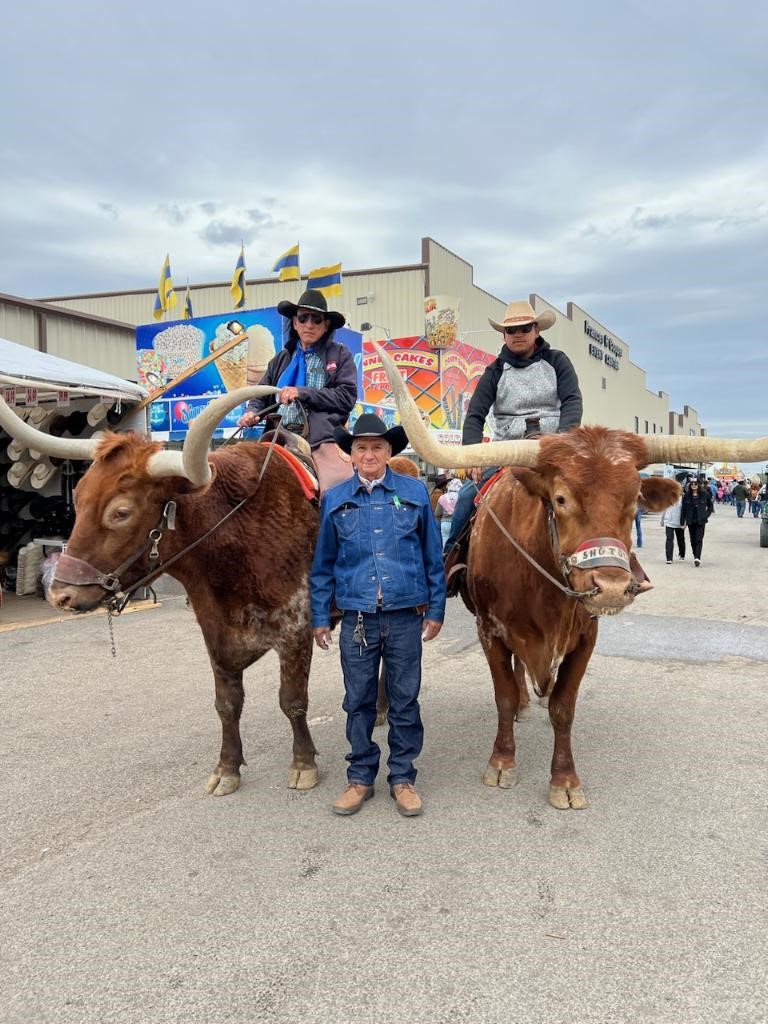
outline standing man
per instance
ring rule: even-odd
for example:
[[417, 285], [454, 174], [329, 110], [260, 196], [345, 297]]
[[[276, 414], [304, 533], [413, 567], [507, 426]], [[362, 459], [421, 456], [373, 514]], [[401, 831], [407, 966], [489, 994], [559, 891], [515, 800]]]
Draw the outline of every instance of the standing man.
[[[346, 323], [342, 313], [328, 310], [325, 296], [319, 291], [310, 289], [304, 292], [297, 304], [284, 300], [277, 304], [278, 313], [291, 320], [288, 339], [283, 349], [270, 360], [265, 374], [259, 383], [278, 387], [282, 425], [288, 429], [301, 427], [302, 416], [296, 401], [306, 410], [308, 422], [308, 438], [318, 475], [321, 493], [350, 476], [353, 472], [351, 464], [334, 443], [334, 429], [346, 422], [357, 400], [357, 373], [352, 353], [346, 346], [333, 340], [335, 331]], [[258, 423], [262, 409], [272, 403], [272, 396], [250, 400], [237, 426], [249, 427]]]
[[311, 602], [315, 643], [327, 651], [331, 642], [331, 609], [334, 604], [342, 613], [340, 648], [345, 690], [343, 709], [347, 714], [348, 784], [332, 808], [339, 815], [354, 815], [374, 793], [374, 783], [379, 767], [380, 749], [373, 740], [379, 667], [382, 657], [386, 661], [389, 734], [388, 783], [399, 813], [407, 817], [422, 814], [422, 802], [414, 787], [417, 772], [413, 763], [422, 750], [423, 730], [418, 699], [421, 681], [422, 641], [432, 640], [440, 631], [444, 615], [446, 595], [440, 536], [423, 482], [391, 471], [388, 461], [405, 448], [408, 438], [400, 425], [388, 430], [382, 418], [368, 413], [358, 418], [351, 433], [340, 427], [334, 431], [337, 445], [351, 455], [354, 477], [331, 489], [323, 498], [320, 529], [311, 575]]

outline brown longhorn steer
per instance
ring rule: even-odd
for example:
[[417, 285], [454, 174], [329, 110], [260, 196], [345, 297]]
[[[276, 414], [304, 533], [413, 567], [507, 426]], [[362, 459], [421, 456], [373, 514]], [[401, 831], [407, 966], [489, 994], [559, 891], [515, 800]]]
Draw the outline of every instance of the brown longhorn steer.
[[[312, 648], [308, 593], [308, 576], [319, 523], [318, 509], [308, 500], [290, 466], [265, 444], [245, 442], [208, 453], [213, 428], [228, 411], [254, 395], [275, 393], [275, 388], [253, 387], [235, 391], [210, 404], [192, 425], [183, 453], [161, 451], [161, 446], [135, 434], [109, 434], [99, 442], [57, 438], [33, 430], [2, 403], [0, 423], [16, 437], [53, 456], [95, 460], [76, 488], [76, 523], [65, 553], [58, 562], [48, 598], [55, 606], [81, 612], [97, 607], [117, 589], [123, 592], [202, 536], [248, 495], [247, 503], [200, 544], [181, 556], [167, 571], [183, 584], [205, 640], [215, 680], [215, 705], [223, 727], [220, 758], [208, 782], [207, 791], [226, 796], [238, 788], [243, 757], [239, 723], [244, 700], [243, 671], [273, 648], [280, 661], [279, 704], [293, 728], [293, 759], [289, 775], [289, 788], [308, 789], [317, 784], [316, 753], [307, 723], [308, 685]], [[175, 523], [167, 513], [169, 502], [175, 502]], [[152, 539], [156, 539], [157, 560], [151, 561]]]
[[705, 462], [723, 458], [756, 461], [768, 458], [768, 438], [748, 441], [662, 435], [647, 437], [601, 427], [576, 428], [565, 434], [545, 436], [538, 440], [500, 442], [456, 448], [435, 443], [390, 358], [376, 345], [385, 366], [411, 446], [428, 462], [439, 466], [509, 466], [481, 501], [472, 532], [462, 598], [476, 617], [479, 637], [492, 674], [498, 712], [498, 730], [483, 782], [508, 789], [516, 782], [515, 717], [528, 702], [526, 672], [539, 694], [548, 696], [549, 717], [555, 734], [548, 801], [557, 808], [582, 808], [587, 805], [571, 749], [571, 731], [578, 689], [596, 642], [599, 616], [619, 613], [632, 602], [638, 587], [629, 565], [631, 527], [639, 499], [649, 511], [659, 511], [675, 502], [680, 487], [672, 480], [639, 477], [639, 469], [654, 462]]

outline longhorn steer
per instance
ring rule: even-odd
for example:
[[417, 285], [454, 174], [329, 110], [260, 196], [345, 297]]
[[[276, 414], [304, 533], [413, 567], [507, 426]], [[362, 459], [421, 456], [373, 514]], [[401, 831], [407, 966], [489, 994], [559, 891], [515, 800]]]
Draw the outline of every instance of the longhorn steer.
[[[279, 702], [293, 729], [293, 759], [289, 775], [289, 788], [308, 789], [317, 784], [316, 753], [307, 724], [308, 680], [313, 649], [308, 596], [308, 575], [319, 522], [318, 510], [304, 495], [300, 483], [286, 462], [264, 444], [245, 442], [208, 454], [212, 430], [227, 412], [252, 396], [275, 393], [275, 388], [253, 387], [237, 390], [213, 402], [193, 424], [183, 453], [161, 451], [161, 446], [135, 434], [110, 434], [99, 442], [57, 438], [32, 430], [0, 400], [0, 424], [25, 443], [59, 457], [95, 460], [76, 488], [76, 522], [65, 553], [58, 562], [48, 599], [56, 606], [82, 612], [96, 607], [110, 595], [110, 587], [128, 590], [154, 568], [165, 571], [149, 558], [153, 531], [161, 532], [157, 545], [160, 562], [165, 563], [209, 530], [249, 494], [248, 502], [204, 541], [181, 556], [167, 571], [183, 584], [205, 640], [215, 680], [215, 705], [223, 727], [220, 757], [206, 790], [224, 796], [238, 789], [243, 756], [239, 725], [244, 699], [242, 672], [272, 648], [278, 653], [280, 665]], [[164, 511], [175, 501], [175, 529]]]
[[[460, 466], [509, 466], [481, 502], [472, 532], [462, 598], [476, 617], [478, 634], [493, 677], [498, 715], [498, 730], [483, 782], [508, 789], [516, 783], [515, 716], [528, 701], [526, 671], [538, 693], [548, 696], [549, 715], [555, 736], [548, 801], [557, 808], [584, 808], [586, 802], [571, 750], [571, 729], [579, 686], [596, 642], [599, 616], [619, 613], [631, 603], [638, 588], [629, 567], [630, 532], [638, 500], [650, 511], [659, 511], [675, 502], [680, 486], [672, 480], [639, 477], [639, 468], [658, 461], [707, 461], [723, 458], [756, 461], [768, 458], [768, 438], [750, 441], [668, 436], [644, 437], [602, 427], [585, 427], [531, 441], [500, 442], [456, 448], [439, 445], [432, 438], [391, 359], [376, 345], [385, 366], [411, 446], [430, 464]], [[535, 568], [516, 545], [540, 567]]]

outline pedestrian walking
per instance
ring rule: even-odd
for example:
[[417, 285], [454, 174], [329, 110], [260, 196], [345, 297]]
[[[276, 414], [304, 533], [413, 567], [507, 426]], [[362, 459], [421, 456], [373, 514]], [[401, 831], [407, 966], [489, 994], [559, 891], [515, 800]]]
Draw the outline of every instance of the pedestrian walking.
[[445, 493], [439, 497], [434, 510], [436, 518], [440, 526], [442, 545], [446, 543], [451, 529], [452, 519], [460, 491], [463, 485], [461, 480], [454, 478], [448, 482]]
[[685, 529], [681, 522], [682, 500], [682, 494], [675, 505], [667, 508], [662, 512], [660, 521], [662, 527], [666, 529], [665, 551], [667, 564], [672, 564], [675, 540], [677, 545], [679, 559], [684, 561], [686, 553]]
[[733, 486], [731, 490], [731, 496], [736, 508], [736, 513], [738, 518], [743, 518], [745, 513], [746, 503], [749, 492], [743, 481], [737, 481]]
[[699, 480], [693, 479], [689, 483], [683, 496], [681, 506], [681, 523], [687, 525], [695, 567], [700, 565], [705, 528], [708, 520], [713, 511], [713, 503], [710, 489], [706, 485], [702, 486]]

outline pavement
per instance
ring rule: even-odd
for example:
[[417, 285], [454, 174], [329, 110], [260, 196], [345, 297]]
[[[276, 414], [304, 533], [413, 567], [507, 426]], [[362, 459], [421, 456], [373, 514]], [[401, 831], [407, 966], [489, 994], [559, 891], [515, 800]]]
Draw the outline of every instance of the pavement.
[[286, 789], [291, 732], [277, 705], [277, 661], [272, 653], [248, 671], [242, 728], [247, 760], [241, 790], [227, 798], [204, 797], [204, 784], [218, 756], [219, 731], [204, 643], [182, 596], [170, 592], [154, 607], [115, 622], [116, 657], [112, 659], [105, 615], [95, 615], [6, 630], [0, 637], [0, 935], [0, 1024], [125, 1022], [370, 1024], [395, 1020], [427, 1024], [756, 1024], [766, 1020], [766, 682], [768, 678], [768, 549], [759, 548], [759, 525], [720, 508], [707, 527], [701, 568], [688, 561], [667, 566], [658, 517], [645, 517], [641, 559], [656, 587], [622, 616], [604, 620], [576, 710], [573, 747], [589, 804], [584, 811], [556, 811], [546, 800], [552, 741], [547, 712], [534, 703], [532, 720], [517, 725], [521, 782], [510, 791], [485, 788], [480, 779], [494, 740], [496, 717], [489, 675], [467, 611], [452, 599], [441, 636], [425, 647], [422, 701], [426, 737], [417, 780], [426, 805], [423, 818], [398, 817], [382, 774], [375, 797], [353, 818], [334, 817], [329, 807], [343, 785], [345, 742], [338, 651], [316, 655], [311, 678], [310, 726], [319, 751], [320, 785], [306, 794]]

